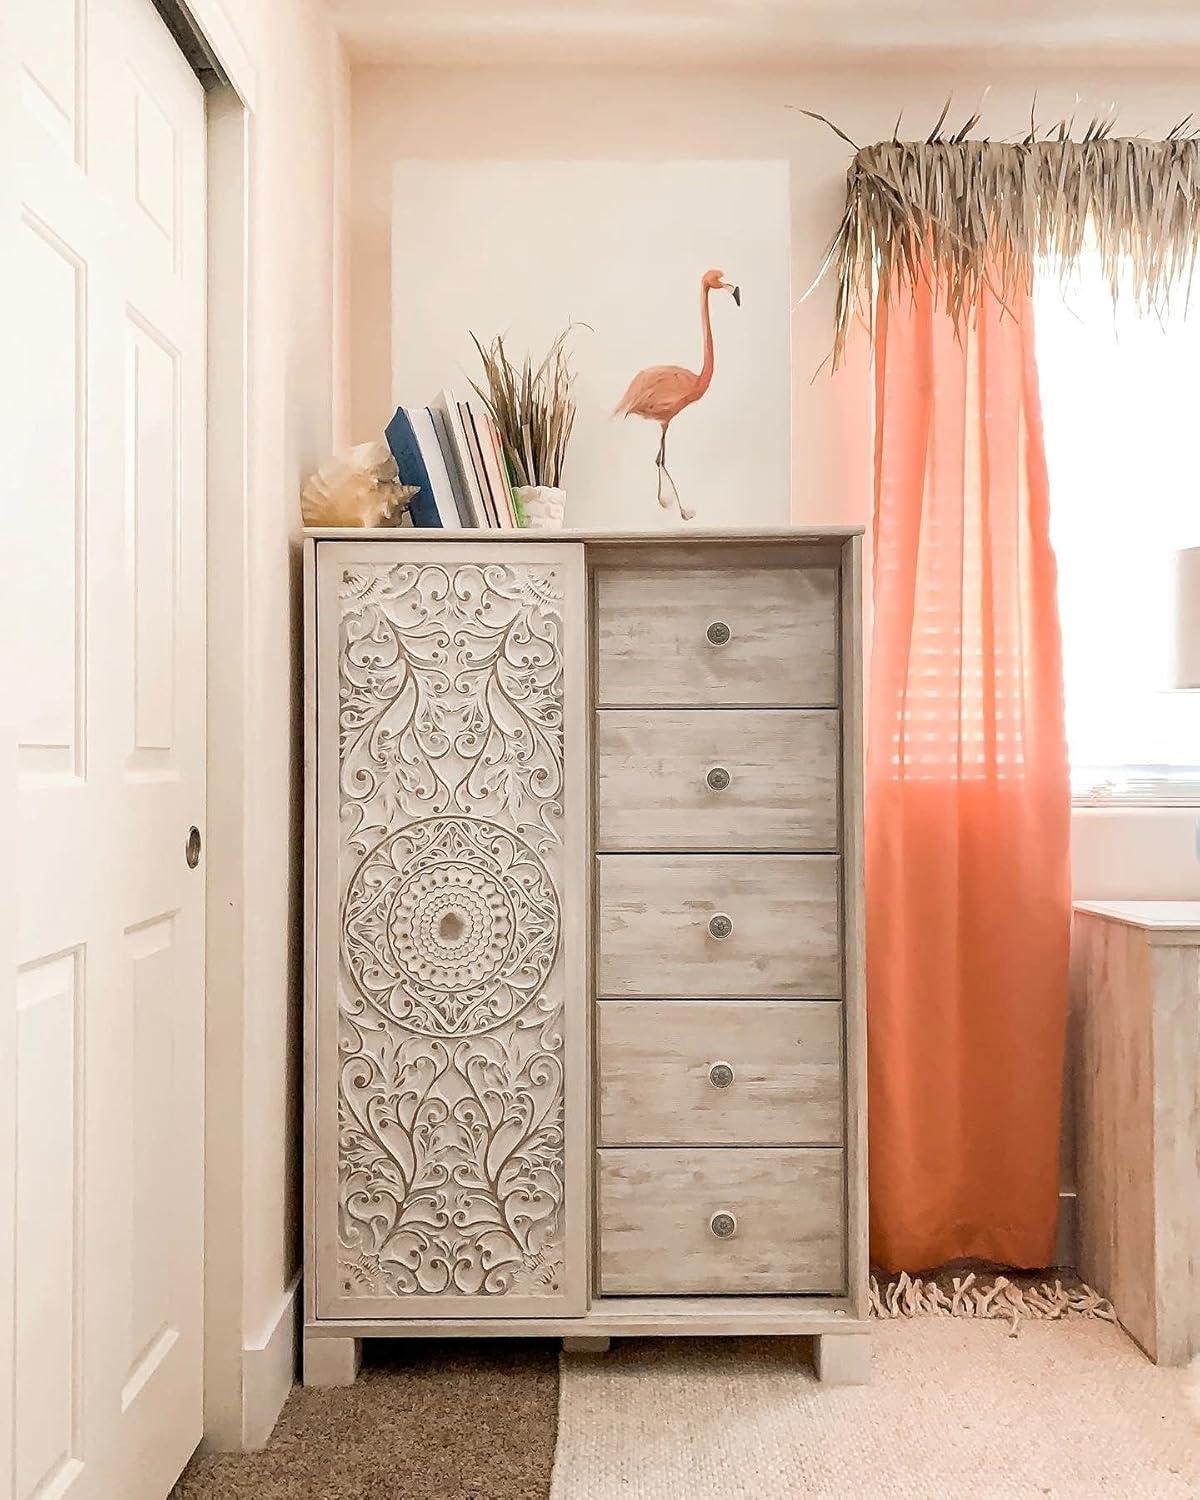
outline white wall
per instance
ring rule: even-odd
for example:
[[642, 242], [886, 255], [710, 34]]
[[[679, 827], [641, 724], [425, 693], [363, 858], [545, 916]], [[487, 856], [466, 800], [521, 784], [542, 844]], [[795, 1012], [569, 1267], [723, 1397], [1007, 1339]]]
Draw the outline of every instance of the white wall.
[[[739, 488], [754, 498], [764, 523], [787, 524], [790, 426], [788, 321], [791, 302], [788, 169], [782, 161], [400, 162], [394, 170], [392, 370], [397, 401], [422, 406], [446, 385], [469, 397], [468, 377], [483, 378], [470, 331], [486, 342], [501, 332], [513, 357], [547, 349], [567, 327], [577, 406], [563, 477], [567, 526], [618, 529], [677, 525], [680, 511], [657, 503], [659, 430], [654, 422], [614, 419], [614, 410], [639, 370], [679, 362], [697, 371], [702, 362], [700, 278], [715, 267], [740, 286], [740, 306], [726, 293], [706, 297], [715, 346], [715, 374], [702, 402], [670, 425], [667, 473], [701, 526], [725, 514], [728, 495]], [[532, 237], [503, 229], [514, 214], [527, 218], [552, 202], [557, 214]], [[414, 206], [421, 215], [421, 233], [410, 232]]]
[[339, 108], [338, 47], [320, 0], [259, 0], [238, 12], [252, 51], [262, 59], [254, 157], [257, 198], [252, 234], [254, 343], [252, 508], [249, 539], [252, 605], [247, 784], [247, 929], [252, 935], [247, 974], [246, 1095], [253, 1126], [245, 1140], [246, 1264], [243, 1303], [247, 1334], [261, 1334], [297, 1268], [299, 1247], [296, 1148], [299, 1131], [301, 701], [300, 697], [299, 492], [302, 481], [331, 450], [334, 391], [334, 124]]
[[[953, 120], [971, 114], [987, 89], [986, 126], [998, 138], [1025, 130], [1035, 88], [1039, 121], [1048, 125], [1076, 108], [1083, 123], [1116, 100], [1125, 131], [1163, 134], [1195, 106], [1195, 74], [1109, 72], [1073, 68], [1064, 53], [1053, 68], [1000, 76], [983, 61], [977, 72], [779, 71], [535, 70], [356, 67], [352, 73], [350, 375], [350, 430], [355, 441], [377, 436], [391, 411], [389, 259], [392, 163], [398, 159], [553, 159], [786, 158], [791, 162], [793, 285], [804, 289], [812, 280], [840, 218], [849, 150], [832, 132], [788, 108], [797, 105], [827, 115], [860, 144], [891, 135], [902, 110], [906, 133], [930, 129], [951, 91]], [[829, 284], [792, 310], [792, 518], [797, 522], [867, 522], [870, 513], [872, 451], [868, 379], [863, 348], [835, 378], [816, 373], [830, 346], [833, 288]], [[1188, 812], [1087, 812], [1074, 819], [1075, 886], [1080, 897], [1200, 897], [1200, 865], [1194, 851], [1195, 817]], [[753, 497], [730, 493], [728, 522], [754, 523]]]
[[[336, 223], [345, 203], [349, 78], [343, 51], [319, 0], [191, 0], [191, 7], [251, 105], [245, 149], [249, 193], [246, 331], [250, 372], [244, 406], [249, 440], [243, 534], [210, 536], [210, 553], [230, 559], [230, 577], [210, 577], [210, 639], [229, 638], [229, 620], [242, 620], [242, 636], [228, 641], [230, 660], [211, 662], [221, 687], [210, 701], [210, 930], [215, 893], [223, 938], [209, 965], [206, 1343], [206, 1441], [217, 1447], [263, 1442], [291, 1383], [295, 1350], [296, 1282], [300, 1260], [301, 736], [300, 483], [333, 447], [335, 412], [344, 412], [339, 305], [345, 293], [345, 243]], [[238, 222], [230, 204], [220, 205], [213, 253], [226, 256]]]

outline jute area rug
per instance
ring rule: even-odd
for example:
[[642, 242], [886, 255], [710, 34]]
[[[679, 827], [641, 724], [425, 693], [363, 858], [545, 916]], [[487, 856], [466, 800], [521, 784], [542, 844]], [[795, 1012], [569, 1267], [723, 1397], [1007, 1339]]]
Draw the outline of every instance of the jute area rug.
[[607, 1357], [563, 1356], [552, 1500], [612, 1500], [620, 1496], [659, 1500], [825, 1500], [942, 1500], [1050, 1497], [1054, 1500], [1195, 1500], [1200, 1494], [1200, 1428], [1189, 1401], [1194, 1374], [1155, 1368], [1113, 1324], [1089, 1318], [1023, 1322], [1014, 1337], [1003, 1322], [927, 1317], [874, 1325], [874, 1383], [862, 1388], [821, 1388], [813, 1376], [805, 1343], [787, 1340], [660, 1340], [617, 1343]]

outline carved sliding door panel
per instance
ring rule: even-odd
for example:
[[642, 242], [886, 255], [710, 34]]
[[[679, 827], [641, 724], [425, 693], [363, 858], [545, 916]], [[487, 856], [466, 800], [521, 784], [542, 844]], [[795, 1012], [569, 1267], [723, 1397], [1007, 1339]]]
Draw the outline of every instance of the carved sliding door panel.
[[318, 801], [315, 1161], [317, 1312], [342, 1317], [534, 1316], [583, 1311], [586, 1293], [584, 1150], [586, 1096], [584, 571], [581, 548], [565, 544], [416, 542], [321, 543], [317, 571]]

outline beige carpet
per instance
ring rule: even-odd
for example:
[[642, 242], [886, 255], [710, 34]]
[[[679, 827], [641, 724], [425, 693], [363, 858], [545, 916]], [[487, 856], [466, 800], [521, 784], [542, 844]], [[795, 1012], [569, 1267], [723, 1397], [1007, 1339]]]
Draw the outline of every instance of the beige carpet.
[[1024, 1323], [1014, 1339], [1003, 1324], [938, 1317], [875, 1325], [875, 1379], [869, 1387], [829, 1389], [816, 1384], [803, 1342], [760, 1340], [634, 1341], [616, 1344], [608, 1357], [563, 1357], [552, 1500], [742, 1500], [949, 1500], [1048, 1497], [1056, 1500], [1193, 1500], [1200, 1495], [1199, 1429], [1185, 1398], [1187, 1373], [1157, 1369], [1110, 1323], [1087, 1319]]

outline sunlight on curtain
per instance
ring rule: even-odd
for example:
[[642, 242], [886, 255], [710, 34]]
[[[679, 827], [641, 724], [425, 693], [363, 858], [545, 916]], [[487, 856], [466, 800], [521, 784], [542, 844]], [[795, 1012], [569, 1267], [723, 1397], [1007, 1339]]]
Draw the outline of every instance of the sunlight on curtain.
[[924, 283], [879, 304], [876, 326], [876, 500], [874, 520], [874, 630], [868, 701], [865, 849], [866, 855], [871, 1240], [873, 1261], [888, 1270], [921, 1270], [967, 1256], [1030, 1268], [1047, 1265], [1054, 1254], [1070, 918], [1069, 801], [1055, 581], [1029, 303], [1007, 307], [983, 291], [962, 334]]
[[1077, 802], [1200, 803], [1200, 694], [1171, 691], [1175, 552], [1200, 543], [1200, 465], [1196, 454], [1200, 423], [1200, 304], [1163, 321], [1139, 312], [1126, 295], [1114, 313], [1111, 293], [1097, 265], [1085, 265], [1066, 290], [1046, 268], [1035, 291], [1036, 345], [1050, 492], [1051, 535], [1058, 561], [1066, 714], [1073, 796]]

